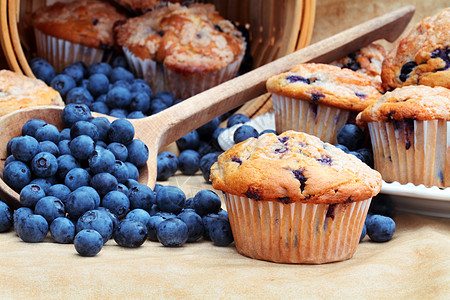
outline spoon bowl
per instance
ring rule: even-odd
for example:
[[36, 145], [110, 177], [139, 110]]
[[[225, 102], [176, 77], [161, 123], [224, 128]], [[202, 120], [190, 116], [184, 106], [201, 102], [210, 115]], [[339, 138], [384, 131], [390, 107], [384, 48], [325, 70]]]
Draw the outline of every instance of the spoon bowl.
[[[392, 42], [401, 34], [413, 15], [415, 10], [413, 6], [406, 6], [361, 24], [269, 63], [256, 69], [189, 98], [157, 114], [141, 119], [128, 119], [135, 126], [135, 138], [143, 141], [149, 149], [149, 158], [145, 166], [140, 168], [139, 182], [153, 188], [156, 181], [157, 169], [157, 156], [159, 149], [173, 142], [218, 116], [266, 92], [265, 83], [272, 76], [285, 72], [298, 63], [315, 62], [327, 63], [342, 57], [376, 40], [385, 39]], [[20, 207], [19, 194], [10, 188], [3, 180], [4, 163], [7, 157], [6, 144], [12, 138], [21, 135], [21, 127], [30, 119], [41, 119], [56, 126], [60, 130], [64, 128], [61, 118], [62, 107], [48, 106], [39, 106], [18, 110], [0, 118], [0, 181], [0, 198], [14, 208]], [[92, 112], [93, 117], [103, 116], [112, 121], [116, 118]]]

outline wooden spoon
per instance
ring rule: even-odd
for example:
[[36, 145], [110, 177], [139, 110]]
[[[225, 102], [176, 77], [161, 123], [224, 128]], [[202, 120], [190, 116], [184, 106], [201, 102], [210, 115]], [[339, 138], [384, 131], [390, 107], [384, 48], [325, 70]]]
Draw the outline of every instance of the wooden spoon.
[[[342, 57], [376, 40], [384, 38], [392, 42], [400, 35], [410, 20], [414, 12], [414, 6], [407, 6], [364, 23], [310, 46], [288, 55], [252, 71], [192, 97], [157, 114], [141, 119], [130, 120], [134, 125], [136, 133], [135, 137], [145, 142], [149, 150], [149, 158], [146, 166], [140, 169], [140, 182], [154, 188], [157, 172], [157, 153], [160, 148], [171, 143], [214, 118], [266, 92], [265, 84], [267, 79], [272, 76], [286, 71], [296, 64], [314, 61], [319, 62], [328, 62]], [[3, 173], [4, 161], [7, 157], [6, 148], [7, 142], [12, 138], [20, 135], [22, 125], [27, 121], [34, 118], [42, 119], [62, 129], [63, 125], [61, 119], [62, 107], [43, 106], [18, 110], [0, 119], [0, 160], [0, 172]], [[19, 195], [0, 180], [0, 198], [15, 208], [20, 206]], [[105, 116], [112, 122], [115, 118], [99, 114], [93, 116]]]

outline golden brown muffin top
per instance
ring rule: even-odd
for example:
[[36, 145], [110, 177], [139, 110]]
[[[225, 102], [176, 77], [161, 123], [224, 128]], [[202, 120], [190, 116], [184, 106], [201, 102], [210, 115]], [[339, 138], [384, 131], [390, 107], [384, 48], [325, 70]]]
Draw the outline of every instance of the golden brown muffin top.
[[318, 104], [323, 104], [347, 110], [359, 112], [377, 100], [382, 95], [373, 84], [373, 80], [365, 74], [360, 74], [348, 69], [342, 69], [336, 66], [324, 64], [309, 63], [295, 66], [289, 71], [269, 78], [266, 84], [267, 89], [270, 93], [307, 101]]
[[136, 14], [141, 14], [147, 11], [155, 8], [159, 5], [164, 5], [164, 3], [169, 2], [175, 3], [176, 2], [180, 3], [184, 1], [184, 0], [151, 0], [113, 0], [121, 6], [132, 12]]
[[406, 86], [394, 90], [383, 95], [375, 103], [368, 107], [357, 116], [357, 120], [361, 125], [365, 122], [370, 122], [408, 119], [424, 121], [437, 119], [450, 120], [450, 90], [442, 87], [416, 86]]
[[45, 34], [75, 43], [95, 48], [110, 47], [114, 45], [113, 26], [115, 22], [127, 19], [125, 15], [118, 12], [114, 6], [105, 2], [93, 0], [80, 0], [66, 3], [58, 2], [50, 6], [43, 7], [35, 12], [33, 16], [33, 26]]
[[61, 96], [57, 91], [50, 87], [40, 80], [27, 77], [21, 74], [6, 70], [0, 70], [0, 116], [2, 116], [13, 111], [26, 107], [38, 105], [56, 105], [63, 106], [63, 102]]
[[436, 15], [424, 19], [413, 27], [407, 34], [396, 41], [393, 48], [389, 52], [383, 62], [381, 76], [383, 84], [386, 90], [391, 90], [397, 87], [408, 85], [417, 85], [440, 86], [450, 88], [450, 8], [446, 8]]
[[288, 131], [280, 135], [264, 134], [257, 139], [252, 138], [235, 145], [219, 156], [218, 161], [211, 167], [211, 180], [214, 188], [235, 195], [266, 201], [280, 201], [284, 203], [296, 202], [332, 204], [366, 200], [376, 195], [381, 190], [381, 175], [354, 156], [346, 153], [332, 145], [321, 141], [317, 137], [300, 132]]
[[161, 7], [135, 18], [128, 19], [126, 23], [116, 27], [118, 45], [128, 48], [136, 56], [142, 59], [151, 59], [163, 63], [165, 67], [176, 71], [192, 73], [197, 72], [205, 72], [222, 68], [237, 60], [245, 52], [245, 42], [241, 34], [230, 21], [224, 19], [216, 12], [214, 6], [210, 4], [193, 4], [188, 7], [176, 3]]

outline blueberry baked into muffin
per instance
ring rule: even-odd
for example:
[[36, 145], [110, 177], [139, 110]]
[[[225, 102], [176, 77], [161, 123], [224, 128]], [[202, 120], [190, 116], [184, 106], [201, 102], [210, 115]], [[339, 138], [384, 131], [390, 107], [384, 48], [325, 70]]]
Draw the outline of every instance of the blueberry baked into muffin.
[[450, 90], [442, 87], [414, 86], [406, 86], [386, 93], [376, 102], [367, 108], [357, 116], [358, 123], [368, 123], [373, 150], [375, 169], [379, 171], [386, 182], [397, 181], [402, 184], [411, 183], [416, 185], [423, 184], [428, 187], [435, 186], [442, 188], [450, 186], [450, 126]]
[[237, 250], [242, 254], [253, 258], [286, 263], [322, 263], [349, 259], [353, 254], [357, 246], [371, 198], [377, 194], [381, 187], [381, 175], [355, 157], [334, 146], [306, 133], [288, 131], [277, 136], [271, 133], [262, 135], [257, 139], [251, 138], [234, 146], [219, 156], [217, 162], [211, 167], [211, 180], [214, 188], [223, 191]]
[[381, 83], [381, 79], [380, 75], [381, 73], [382, 63], [386, 55], [386, 50], [380, 43], [373, 42], [357, 51], [350, 54], [329, 64], [334, 65], [343, 68], [347, 68], [359, 73], [365, 74], [373, 78], [375, 86], [379, 87]]
[[69, 2], [58, 2], [52, 5], [43, 7], [37, 10], [33, 15], [33, 25], [35, 29], [38, 56], [44, 58], [52, 64], [57, 72], [60, 72], [65, 66], [78, 61], [82, 61], [89, 65], [95, 62], [102, 61], [115, 44], [113, 33], [113, 26], [115, 22], [125, 20], [126, 16], [117, 10], [116, 7], [104, 1], [94, 0], [80, 0]]
[[383, 63], [381, 76], [384, 88], [388, 90], [407, 85], [415, 85], [442, 86], [450, 89], [450, 8], [446, 8], [436, 15], [423, 19], [420, 23], [416, 25], [404, 36], [397, 41], [387, 55]]
[[21, 74], [6, 70], [0, 70], [0, 116], [2, 116], [19, 109], [27, 107], [42, 105], [54, 105], [63, 106], [64, 104], [59, 93], [52, 88], [46, 85], [43, 81], [27, 77]]
[[241, 63], [246, 47], [246, 43], [240, 31], [230, 22], [219, 15], [212, 4], [194, 4], [187, 6], [182, 6], [177, 3], [157, 8], [141, 16], [128, 19], [127, 22], [115, 28], [117, 35], [117, 43], [122, 46], [129, 64], [138, 77], [144, 78], [155, 92], [166, 90], [171, 91], [178, 98], [184, 99], [223, 82], [235, 76]]
[[276, 132], [282, 132], [292, 130], [300, 131], [317, 136], [322, 140], [331, 143], [336, 143], [336, 136], [338, 129], [347, 123], [354, 123], [356, 114], [377, 100], [382, 95], [368, 75], [358, 73], [346, 68], [342, 69], [336, 66], [321, 64], [310, 63], [295, 66], [288, 72], [271, 77], [266, 84], [267, 89], [272, 95], [275, 114]]

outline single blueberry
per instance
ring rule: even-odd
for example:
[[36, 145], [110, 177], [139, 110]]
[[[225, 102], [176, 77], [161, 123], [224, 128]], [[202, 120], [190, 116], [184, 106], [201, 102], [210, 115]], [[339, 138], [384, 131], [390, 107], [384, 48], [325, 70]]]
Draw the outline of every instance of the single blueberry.
[[113, 234], [113, 221], [108, 214], [104, 211], [96, 209], [92, 209], [85, 212], [83, 214], [78, 220], [76, 224], [76, 232], [79, 232], [83, 230], [88, 229], [97, 231], [101, 235], [103, 240], [103, 244], [107, 242], [111, 238]]
[[147, 186], [142, 184], [139, 184], [128, 188], [129, 188], [128, 196], [130, 203], [130, 209], [134, 209], [139, 208], [143, 209], [149, 212], [153, 204], [155, 204], [155, 196], [151, 188]]
[[109, 84], [109, 80], [107, 76], [103, 74], [98, 73], [90, 76], [89, 79], [87, 87], [88, 91], [90, 92], [92, 96], [96, 97], [100, 95], [104, 94], [108, 92]]
[[108, 192], [117, 190], [118, 182], [117, 180], [112, 174], [108, 173], [98, 173], [93, 176], [90, 182], [90, 185], [102, 196], [107, 194]]
[[64, 181], [66, 174], [71, 170], [75, 168], [79, 168], [80, 166], [79, 162], [71, 155], [69, 154], [65, 154], [60, 156], [57, 158], [58, 165], [58, 169], [56, 175], [56, 176], [60, 181]]
[[189, 237], [188, 227], [181, 219], [175, 218], [170, 218], [172, 219], [167, 219], [163, 221], [158, 225], [157, 230], [157, 238], [164, 246], [169, 247], [179, 247], [186, 243]]
[[178, 164], [180, 171], [185, 175], [193, 175], [199, 170], [200, 164], [200, 157], [199, 153], [193, 150], [189, 149], [182, 152], [181, 152], [178, 158], [179, 163]]
[[161, 98], [155, 98], [151, 100], [150, 105], [150, 114], [155, 114], [164, 110], [168, 108], [168, 107]]
[[140, 140], [136, 139], [134, 139], [127, 145], [128, 153], [128, 161], [132, 163], [137, 167], [141, 167], [145, 165], [148, 159], [149, 153], [149, 151], [145, 143]]
[[193, 206], [197, 214], [198, 214], [202, 217], [208, 214], [213, 213], [215, 214], [218, 213], [221, 207], [221, 200], [219, 196], [214, 192], [210, 190], [200, 190], [194, 197], [193, 202]]
[[99, 135], [97, 127], [94, 123], [86, 121], [78, 121], [72, 125], [70, 129], [70, 133], [71, 139], [73, 139], [81, 135], [86, 135], [90, 137], [95, 141], [97, 141]]
[[117, 119], [112, 122], [108, 131], [108, 137], [110, 142], [117, 142], [126, 145], [130, 144], [133, 140], [135, 132], [134, 128], [131, 122], [125, 119]]
[[168, 212], [176, 214], [180, 213], [184, 207], [186, 199], [184, 192], [179, 188], [175, 186], [165, 186], [159, 190], [156, 196], [156, 203], [161, 210], [165, 212]]
[[112, 68], [121, 67], [127, 69], [129, 68], [126, 57], [122, 55], [119, 55], [114, 57], [111, 64]]
[[150, 109], [150, 96], [144, 91], [141, 91], [137, 92], [133, 92], [131, 95], [131, 101], [129, 105], [129, 110], [133, 111], [137, 111], [146, 112]]
[[47, 122], [43, 120], [39, 119], [32, 119], [28, 121], [22, 126], [22, 131], [21, 131], [23, 136], [27, 136], [26, 135], [34, 137], [36, 130], [41, 127], [47, 124]]
[[53, 78], [55, 77], [56, 73], [53, 67], [47, 61], [43, 60], [39, 61], [37, 61], [33, 64], [30, 67], [33, 73], [36, 77], [37, 78], [43, 81], [48, 85], [50, 85]]
[[346, 146], [339, 144], [335, 144], [334, 146], [340, 149], [346, 153], [349, 153], [350, 151]]
[[213, 218], [210, 223], [209, 226], [209, 236], [214, 245], [219, 246], [227, 246], [233, 242], [234, 240], [230, 224], [228, 219], [224, 217], [219, 217], [217, 218]]
[[13, 216], [11, 208], [4, 202], [0, 200], [0, 233], [8, 231], [11, 228], [13, 224]]
[[93, 187], [89, 186], [82, 186], [78, 188], [77, 187], [76, 191], [82, 191], [87, 192], [94, 201], [94, 208], [97, 209], [100, 205], [101, 199], [99, 194]]
[[112, 213], [116, 215], [118, 219], [122, 219], [127, 213], [130, 207], [130, 202], [128, 198], [124, 193], [117, 191], [109, 191], [103, 198], [101, 202], [102, 206], [109, 209]]
[[62, 120], [65, 126], [66, 127], [70, 128], [75, 122], [83, 120], [85, 121], [89, 121], [93, 118], [92, 117], [91, 113], [87, 105], [83, 104], [67, 104], [64, 108], [61, 115]]
[[4, 167], [10, 163], [10, 162], [15, 161], [16, 161], [16, 160], [12, 154], [10, 155], [9, 155], [5, 161], [4, 166]]
[[209, 153], [200, 158], [200, 169], [204, 178], [206, 182], [210, 183], [210, 170], [212, 165], [216, 162], [218, 157], [222, 152], [212, 152], [214, 153]]
[[218, 116], [207, 123], [196, 129], [199, 135], [202, 140], [209, 141], [217, 127], [219, 126], [220, 122]]
[[70, 140], [61, 140], [58, 144], [58, 148], [60, 156], [65, 155], [71, 155], [70, 144]]
[[139, 185], [139, 182], [133, 179], [129, 179], [124, 183], [127, 188], [130, 189], [134, 187]]
[[47, 221], [43, 216], [39, 215], [29, 214], [22, 217], [18, 219], [18, 223], [16, 227], [18, 236], [25, 242], [33, 243], [42, 242], [46, 236], [48, 232], [49, 227]]
[[116, 118], [126, 119], [128, 115], [128, 113], [126, 109], [124, 109], [114, 108], [110, 110], [109, 115]]
[[30, 163], [33, 174], [38, 177], [50, 177], [56, 174], [58, 167], [57, 159], [53, 154], [46, 152], [41, 152], [37, 154], [36, 154]]
[[395, 204], [393, 200], [388, 197], [385, 197], [381, 195], [376, 195], [378, 196], [373, 197], [371, 203], [369, 207], [369, 212], [370, 214], [387, 216], [392, 218], [394, 216], [395, 210]]
[[111, 142], [107, 147], [107, 149], [111, 151], [115, 156], [116, 159], [122, 161], [126, 161], [128, 158], [128, 150], [126, 146], [120, 143], [115, 142]]
[[137, 182], [139, 178], [139, 171], [135, 165], [129, 162], [125, 162], [125, 164], [128, 170], [128, 180], [133, 180]]
[[39, 150], [39, 143], [34, 137], [28, 136], [22, 136], [17, 138], [11, 147], [11, 151], [14, 156], [16, 160], [27, 163], [31, 161], [34, 156], [36, 155]]
[[64, 203], [66, 203], [67, 198], [71, 191], [66, 185], [62, 184], [56, 184], [51, 186], [46, 194], [48, 196], [53, 196], [59, 199]]
[[109, 108], [106, 103], [99, 101], [95, 101], [90, 104], [89, 107], [91, 111], [107, 115], [111, 114]]
[[51, 196], [47, 196], [42, 198], [36, 203], [34, 211], [35, 214], [41, 215], [47, 220], [48, 224], [52, 224], [53, 220], [59, 217], [64, 217], [65, 215], [65, 208], [63, 202], [59, 199], [55, 197]]
[[147, 117], [145, 114], [140, 111], [134, 111], [132, 112], [127, 115], [127, 119], [139, 119]]
[[353, 151], [359, 149], [363, 145], [364, 139], [364, 134], [362, 130], [356, 125], [352, 124], [346, 124], [339, 129], [337, 133], [337, 142], [345, 146], [351, 151]]
[[227, 127], [229, 128], [237, 124], [243, 124], [251, 120], [250, 119], [248, 116], [247, 116], [243, 114], [234, 114], [228, 119], [227, 123]]
[[184, 223], [185, 222], [188, 228], [188, 237], [187, 242], [194, 242], [201, 238], [203, 236], [203, 232], [204, 228], [203, 227], [202, 218], [192, 209], [184, 209], [177, 217], [181, 219]]
[[147, 225], [139, 221], [131, 219], [125, 219], [120, 221], [114, 233], [114, 239], [117, 243], [119, 245], [123, 247], [135, 248], [140, 246], [144, 243], [148, 236], [148, 232]]
[[60, 141], [63, 140], [71, 140], [70, 133], [70, 128], [63, 128], [65, 129], [61, 130], [60, 135]]
[[394, 221], [389, 217], [384, 216], [380, 215], [368, 215], [365, 222], [367, 233], [370, 239], [375, 242], [385, 242], [391, 240], [394, 234], [396, 225]]
[[239, 127], [238, 127], [234, 133], [233, 138], [235, 144], [239, 143], [246, 140], [251, 137], [256, 138], [259, 136], [258, 131], [253, 127], [249, 125], [243, 125]]
[[64, 74], [71, 76], [77, 84], [84, 78], [85, 74], [85, 70], [83, 66], [77, 63], [73, 63], [65, 67], [62, 72]]
[[41, 141], [43, 142], [39, 142], [39, 148], [38, 152], [46, 152], [50, 153], [56, 157], [57, 157], [61, 154], [60, 153], [58, 146], [53, 142], [49, 141]]
[[168, 151], [160, 152], [157, 156], [157, 180], [159, 181], [163, 181], [167, 180], [173, 175], [174, 175], [178, 168], [178, 159], [175, 154], [172, 153]]
[[63, 217], [59, 217], [55, 219], [54, 219], [52, 223], [50, 225], [50, 232], [52, 237], [55, 241], [55, 242], [63, 244], [68, 244], [73, 242], [75, 234], [75, 226], [73, 222], [67, 218]]
[[130, 105], [131, 101], [131, 94], [128, 89], [125, 88], [120, 86], [116, 86], [111, 89], [107, 92], [106, 101], [107, 106], [112, 109], [115, 108], [122, 108], [122, 109], [126, 108]]
[[76, 87], [76, 83], [74, 79], [70, 76], [65, 74], [57, 74], [51, 81], [50, 86], [54, 89], [59, 92], [62, 98], [64, 99], [69, 91], [74, 88]]
[[60, 133], [57, 127], [51, 124], [46, 124], [36, 130], [35, 135], [36, 140], [40, 142], [43, 141], [51, 141], [55, 143], [55, 144], [59, 142], [60, 138]]
[[89, 185], [89, 184], [91, 177], [89, 173], [84, 169], [80, 168], [74, 168], [70, 170], [69, 170], [66, 175], [64, 181], [65, 185], [71, 189], [71, 191], [73, 191], [82, 186], [84, 186]]
[[400, 71], [399, 78], [402, 82], [405, 82], [409, 76], [409, 75], [417, 65], [418, 64], [414, 61], [410, 61], [410, 62], [405, 63], [402, 67]]
[[75, 87], [68, 92], [66, 98], [66, 104], [84, 104], [88, 106], [93, 102], [93, 98], [89, 91], [86, 88], [82, 87]]
[[94, 140], [90, 137], [86, 135], [81, 135], [76, 137], [71, 141], [69, 145], [71, 152], [72, 156], [73, 156], [80, 161], [82, 161], [87, 160], [94, 150], [95, 146]]
[[31, 172], [29, 168], [25, 163], [18, 161], [13, 161], [6, 166], [3, 171], [3, 179], [6, 184], [14, 190], [19, 193], [21, 189], [30, 183], [31, 179]]
[[102, 173], [107, 172], [105, 173], [110, 173], [114, 171], [115, 162], [116, 160], [114, 154], [110, 151], [106, 149], [102, 150], [100, 149], [98, 150], [94, 150], [91, 154], [88, 159], [89, 167], [92, 174]]
[[266, 129], [262, 131], [259, 133], [259, 137], [260, 136], [267, 133], [271, 133], [277, 135], [277, 132], [274, 130], [270, 129]]
[[115, 81], [120, 80], [125, 80], [131, 82], [134, 80], [134, 75], [129, 71], [122, 67], [116, 67], [112, 69], [112, 70], [110, 78], [110, 82], [114, 83]]
[[143, 92], [149, 96], [149, 101], [153, 95], [153, 92], [149, 85], [142, 79], [135, 79], [131, 85], [130, 88], [130, 92], [133, 93], [139, 93]]
[[157, 215], [153, 215], [149, 218], [148, 223], [148, 236], [149, 240], [157, 242], [158, 241], [157, 234], [157, 229], [160, 223], [166, 219], [161, 216]]
[[145, 225], [146, 225], [148, 231], [149, 227], [149, 221], [151, 216], [150, 215], [146, 210], [140, 209], [134, 209], [130, 211], [129, 211], [126, 216], [126, 217], [124, 218], [138, 221]]
[[128, 90], [129, 92], [131, 87], [131, 86], [130, 82], [129, 82], [125, 80], [118, 80], [114, 82], [115, 83], [111, 85], [109, 89], [111, 89], [115, 87], [122, 87]]
[[204, 155], [209, 153], [217, 151], [215, 150], [217, 149], [213, 146], [212, 142], [206, 142], [201, 140], [198, 148], [196, 152], [200, 155], [200, 157], [204, 156]]
[[198, 132], [195, 130], [187, 134], [182, 137], [176, 141], [177, 146], [180, 151], [183, 151], [187, 149], [197, 150], [200, 144], [200, 138]]
[[110, 173], [116, 178], [119, 183], [119, 184], [124, 183], [129, 179], [129, 174], [127, 165], [121, 161], [117, 160], [115, 160], [113, 171]]
[[18, 229], [18, 225], [22, 218], [26, 217], [33, 214], [33, 210], [27, 207], [20, 207], [14, 211], [13, 216], [13, 224], [14, 230], [17, 234]]
[[105, 77], [110, 77], [110, 76], [112, 72], [112, 68], [108, 63], [104, 62], [94, 62], [88, 67], [87, 72], [88, 70], [88, 75], [91, 76], [95, 74], [101, 74], [107, 76]]
[[110, 127], [110, 121], [105, 117], [97, 117], [93, 119], [92, 118], [91, 123], [94, 124], [97, 128], [98, 136], [98, 140], [106, 142], [107, 140], [107, 133]]
[[76, 250], [81, 256], [85, 256], [90, 257], [97, 255], [101, 250], [103, 246], [103, 240], [101, 234], [94, 230], [86, 229], [77, 233], [74, 239], [74, 245]]
[[361, 148], [355, 151], [357, 152], [363, 156], [363, 157], [362, 161], [372, 168], [374, 167], [374, 165], [373, 154], [371, 150], [366, 148]]
[[91, 210], [95, 208], [95, 201], [93, 197], [86, 191], [76, 189], [78, 190], [73, 191], [68, 195], [66, 200], [65, 207], [66, 211], [71, 218], [75, 219], [81, 216], [87, 211]]

